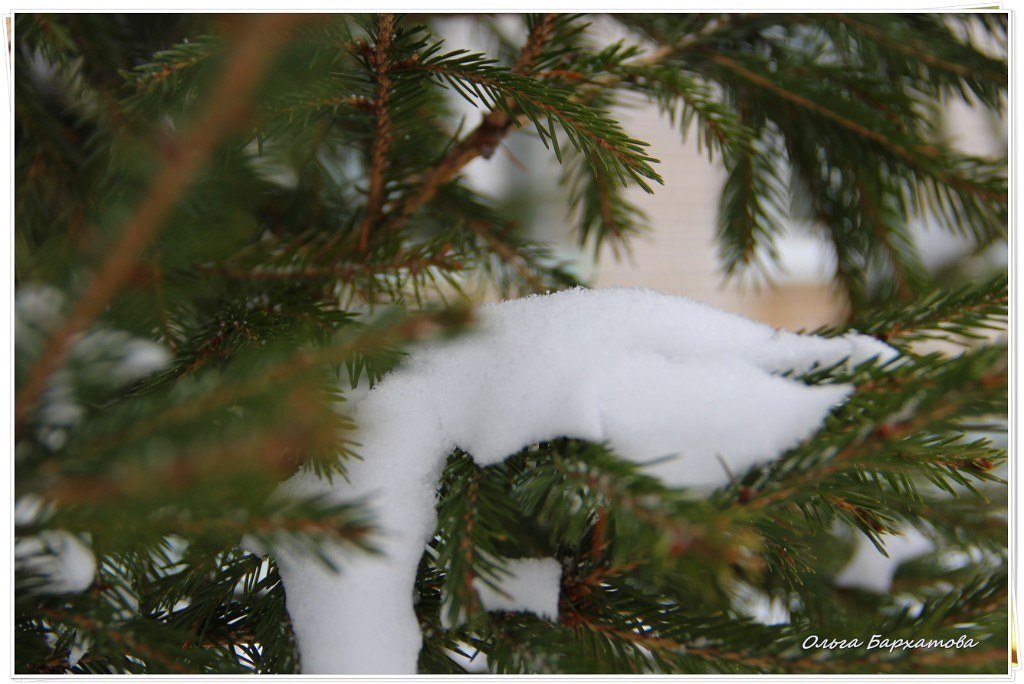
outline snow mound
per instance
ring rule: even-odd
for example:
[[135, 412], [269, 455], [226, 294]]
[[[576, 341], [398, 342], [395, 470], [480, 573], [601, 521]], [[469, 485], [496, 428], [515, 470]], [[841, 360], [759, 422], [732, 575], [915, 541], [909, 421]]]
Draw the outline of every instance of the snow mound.
[[[810, 386], [779, 374], [877, 357], [884, 362], [896, 356], [894, 349], [859, 334], [829, 339], [783, 332], [687, 299], [638, 289], [574, 290], [483, 306], [477, 331], [418, 348], [405, 365], [379, 383], [354, 409], [363, 459], [349, 463], [349, 481], [328, 482], [303, 473], [283, 485], [282, 495], [328, 495], [338, 500], [367, 499], [383, 532], [377, 542], [383, 553], [376, 557], [327, 550], [340, 571], [337, 575], [310, 558], [279, 548], [276, 552], [305, 673], [414, 673], [422, 638], [412, 604], [416, 566], [436, 525], [435, 492], [446, 457], [458, 446], [482, 465], [496, 464], [534, 442], [569, 437], [608, 443], [622, 457], [639, 462], [670, 455], [648, 469], [672, 486], [711, 487], [722, 485], [754, 464], [771, 460], [812, 434], [831, 410], [846, 400], [853, 388], [840, 385]], [[531, 596], [515, 594], [501, 605], [508, 610], [535, 610]]]

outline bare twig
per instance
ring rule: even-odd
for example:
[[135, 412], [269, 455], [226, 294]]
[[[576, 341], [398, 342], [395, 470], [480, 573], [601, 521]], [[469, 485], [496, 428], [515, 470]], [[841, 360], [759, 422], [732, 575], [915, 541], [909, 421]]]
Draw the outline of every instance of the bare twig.
[[39, 358], [27, 374], [27, 380], [16, 396], [15, 431], [17, 435], [41, 396], [51, 375], [60, 367], [70, 350], [76, 335], [86, 329], [103, 311], [134, 271], [141, 253], [156, 237], [173, 208], [223, 139], [245, 120], [254, 88], [259, 83], [277, 51], [285, 42], [290, 31], [305, 15], [271, 14], [256, 16], [239, 36], [211, 93], [207, 106], [198, 120], [171, 145], [166, 160], [133, 214], [124, 225], [120, 239], [94, 275], [63, 326], [49, 338]]

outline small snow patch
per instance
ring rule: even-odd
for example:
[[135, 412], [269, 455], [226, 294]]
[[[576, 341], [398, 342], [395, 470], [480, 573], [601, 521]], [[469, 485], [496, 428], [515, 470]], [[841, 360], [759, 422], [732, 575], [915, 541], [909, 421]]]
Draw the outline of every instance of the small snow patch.
[[516, 611], [532, 613], [539, 617], [554, 621], [558, 620], [558, 600], [562, 569], [558, 561], [552, 558], [507, 560], [503, 566], [509, 575], [501, 577], [494, 589], [478, 578], [473, 582], [484, 609], [490, 611]]
[[43, 582], [33, 589], [39, 593], [50, 594], [77, 593], [86, 590], [92, 583], [96, 570], [96, 561], [90, 549], [78, 538], [63, 530], [46, 530], [34, 536], [18, 539], [15, 544], [15, 561], [22, 573], [40, 578]]
[[898, 567], [904, 562], [924, 555], [934, 550], [934, 543], [915, 528], [907, 526], [900, 534], [884, 536], [883, 540], [888, 557], [882, 554], [864, 534], [858, 535], [857, 541], [853, 557], [835, 578], [834, 583], [840, 587], [861, 589], [877, 593], [885, 593], [889, 590]]

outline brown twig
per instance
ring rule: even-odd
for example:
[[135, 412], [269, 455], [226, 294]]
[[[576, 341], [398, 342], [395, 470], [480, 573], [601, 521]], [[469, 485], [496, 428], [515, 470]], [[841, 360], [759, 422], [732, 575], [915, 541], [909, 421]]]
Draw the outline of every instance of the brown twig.
[[363, 253], [368, 247], [371, 228], [379, 222], [382, 213], [385, 196], [387, 158], [391, 134], [391, 123], [388, 107], [391, 85], [389, 74], [390, 66], [390, 51], [395, 25], [395, 16], [391, 14], [380, 14], [375, 48], [369, 57], [371, 65], [374, 69], [377, 87], [373, 108], [376, 118], [375, 128], [371, 151], [366, 211], [360, 227], [358, 249]]
[[463, 554], [463, 559], [468, 569], [463, 579], [463, 584], [461, 588], [465, 593], [465, 598], [469, 603], [470, 612], [476, 612], [479, 608], [479, 597], [473, 586], [475, 575], [473, 568], [475, 549], [472, 538], [476, 520], [476, 511], [481, 474], [479, 470], [474, 470], [466, 495], [468, 500], [463, 519], [465, 532], [460, 542], [460, 550]]
[[[416, 210], [431, 200], [441, 186], [450, 181], [468, 164], [479, 156], [489, 159], [515, 122], [503, 109], [497, 108], [489, 112], [475, 129], [464, 139], [456, 143], [440, 161], [424, 175], [417, 190], [405, 200], [389, 228], [394, 229], [401, 226]], [[556, 14], [545, 14], [532, 28], [512, 71], [518, 74], [526, 74], [531, 70], [553, 30]]]
[[286, 41], [290, 29], [306, 15], [270, 14], [253, 18], [231, 51], [201, 117], [170, 146], [166, 159], [134, 213], [125, 223], [119, 240], [94, 275], [63, 326], [50, 337], [36, 363], [29, 369], [25, 383], [16, 396], [15, 417], [15, 432], [17, 436], [46, 387], [49, 378], [65, 360], [77, 334], [85, 330], [104, 310], [117, 292], [130, 277], [143, 250], [152, 243], [180, 198], [223, 139], [245, 121], [253, 91], [269, 67], [276, 52]]

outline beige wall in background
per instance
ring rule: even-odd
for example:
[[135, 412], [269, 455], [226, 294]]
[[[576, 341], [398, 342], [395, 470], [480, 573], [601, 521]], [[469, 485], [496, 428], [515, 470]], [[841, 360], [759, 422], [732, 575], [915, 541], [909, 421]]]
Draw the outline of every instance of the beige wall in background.
[[[715, 239], [717, 203], [726, 175], [717, 158], [710, 163], [705, 152], [698, 151], [695, 134], [680, 142], [680, 135], [654, 107], [646, 104], [617, 111], [627, 131], [651, 144], [651, 155], [661, 160], [659, 170], [666, 182], [652, 196], [637, 190], [630, 191], [631, 199], [648, 213], [653, 229], [649, 235], [634, 241], [634, 259], [617, 261], [603, 253], [593, 280], [597, 287], [642, 286], [698, 299], [725, 310], [736, 312], [766, 323], [791, 330], [810, 329], [842, 321], [845, 311], [844, 299], [831, 287], [832, 261], [828, 249], [806, 230], [796, 230], [776, 242], [786, 272], [776, 276], [774, 287], [755, 287], [734, 281], [724, 282], [720, 272]], [[985, 112], [957, 101], [943, 109], [943, 126], [949, 142], [968, 153], [985, 156], [1005, 155], [1007, 148], [1000, 122], [992, 121]], [[970, 244], [919, 219], [911, 223], [924, 263], [934, 268], [948, 259], [971, 251]]]
[[[723, 282], [715, 239], [717, 205], [725, 174], [718, 160], [710, 162], [705, 151], [698, 151], [694, 135], [681, 142], [680, 135], [654, 107], [645, 106], [620, 111], [626, 130], [652, 144], [652, 155], [661, 161], [657, 168], [666, 182], [651, 195], [638, 190], [629, 192], [631, 200], [643, 209], [650, 219], [653, 231], [633, 241], [633, 257], [616, 261], [609, 251], [601, 255], [593, 283], [596, 287], [640, 286], [697, 299], [722, 309], [739, 313], [774, 326], [792, 330], [809, 329], [841, 321], [844, 303], [832, 292], [826, 279], [781, 277], [774, 287], [734, 281]], [[784, 253], [792, 244], [782, 240], [780, 247]]]

